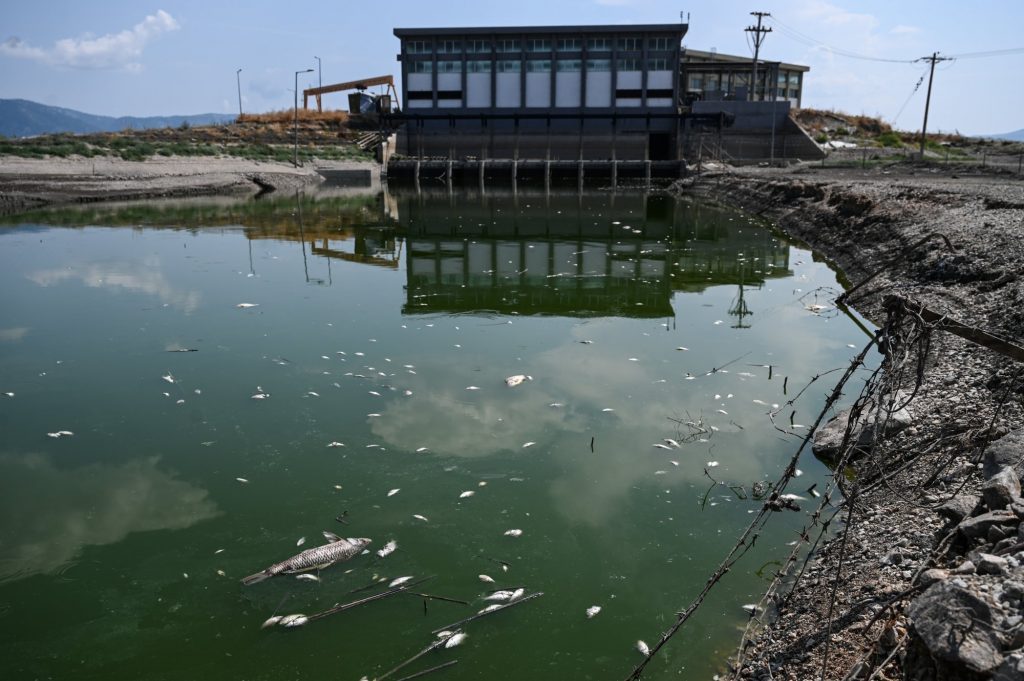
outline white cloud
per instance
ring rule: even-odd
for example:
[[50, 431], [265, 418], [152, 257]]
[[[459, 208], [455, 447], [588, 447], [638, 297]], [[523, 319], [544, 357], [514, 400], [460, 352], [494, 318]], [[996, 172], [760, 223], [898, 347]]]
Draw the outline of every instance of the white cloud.
[[908, 35], [920, 33], [921, 29], [918, 27], [906, 25], [897, 25], [890, 30], [890, 33], [896, 35]]
[[141, 71], [142, 66], [139, 60], [147, 43], [161, 34], [179, 29], [181, 25], [165, 10], [159, 10], [153, 15], [149, 15], [131, 28], [97, 37], [86, 34], [76, 38], [64, 38], [56, 41], [52, 48], [46, 49], [33, 46], [14, 36], [0, 45], [0, 54], [16, 58], [32, 60], [51, 65], [88, 69], [122, 69], [133, 72]]

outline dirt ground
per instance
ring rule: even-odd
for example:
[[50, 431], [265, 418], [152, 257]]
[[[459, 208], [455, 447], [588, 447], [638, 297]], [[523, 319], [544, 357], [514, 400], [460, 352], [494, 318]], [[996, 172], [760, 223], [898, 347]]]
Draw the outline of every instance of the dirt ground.
[[[926, 323], [911, 313], [905, 325], [919, 330], [918, 341], [890, 381], [910, 394], [910, 426], [884, 437], [839, 480], [845, 499], [825, 508], [815, 531], [838, 509], [826, 540], [806, 564], [795, 562], [764, 616], [758, 616], [726, 675], [743, 679], [1024, 679], [1021, 594], [1007, 590], [1024, 580], [1024, 543], [1015, 535], [1021, 519], [1006, 509], [1007, 527], [987, 536], [967, 536], [951, 506], [962, 505], [968, 520], [992, 507], [978, 492], [986, 482], [988, 459], [1000, 438], [1021, 428], [1024, 411], [1024, 363]], [[1016, 175], [992, 171], [969, 174], [932, 165], [908, 164], [863, 170], [798, 166], [784, 169], [712, 167], [673, 186], [678, 195], [698, 195], [758, 214], [832, 259], [853, 283], [884, 270], [851, 297], [850, 304], [880, 327], [888, 320], [884, 297], [898, 295], [952, 319], [1021, 344], [1024, 329], [1024, 183]], [[965, 653], [969, 635], [951, 628], [941, 635], [959, 643], [945, 650], [927, 628], [946, 626], [946, 617], [920, 605], [935, 583], [969, 593], [981, 605], [969, 628], [985, 629], [988, 658], [981, 662]], [[846, 390], [853, 397], [861, 387], [850, 384]]]

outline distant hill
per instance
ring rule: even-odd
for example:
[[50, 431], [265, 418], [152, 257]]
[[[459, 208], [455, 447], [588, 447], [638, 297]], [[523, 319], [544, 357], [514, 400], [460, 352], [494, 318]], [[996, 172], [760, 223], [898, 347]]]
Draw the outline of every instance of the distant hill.
[[1013, 141], [1020, 142], [1024, 142], [1024, 129], [1020, 129], [1015, 131], [1007, 133], [983, 136], [992, 139]]
[[0, 99], [0, 135], [7, 137], [22, 137], [61, 132], [82, 133], [119, 131], [126, 128], [137, 129], [177, 127], [186, 122], [194, 126], [233, 122], [236, 116], [224, 114], [208, 114], [142, 117], [114, 117], [89, 114], [70, 109], [46, 105], [22, 99]]

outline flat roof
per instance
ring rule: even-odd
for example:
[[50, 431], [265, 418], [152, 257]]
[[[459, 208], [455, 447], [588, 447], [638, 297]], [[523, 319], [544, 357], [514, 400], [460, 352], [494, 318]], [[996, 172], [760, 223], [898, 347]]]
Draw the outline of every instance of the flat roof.
[[650, 33], [657, 32], [685, 34], [689, 24], [675, 23], [673, 24], [639, 24], [593, 25], [537, 26], [466, 27], [410, 28], [395, 28], [392, 33], [398, 38], [434, 36], [488, 35], [547, 34], [590, 33]]
[[[682, 53], [682, 62], [705, 65], [710, 64], [720, 64], [724, 65], [743, 64], [749, 65], [753, 59], [749, 57], [683, 48]], [[778, 64], [781, 68], [806, 72], [810, 70], [810, 66], [799, 65], [782, 62], [759, 59], [759, 64]]]

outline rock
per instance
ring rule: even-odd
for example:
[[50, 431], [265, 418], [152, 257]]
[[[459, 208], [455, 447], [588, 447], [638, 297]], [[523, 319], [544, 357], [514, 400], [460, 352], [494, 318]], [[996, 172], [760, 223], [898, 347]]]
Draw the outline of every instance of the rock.
[[976, 571], [976, 566], [974, 562], [970, 560], [966, 560], [956, 567], [953, 571], [954, 574], [962, 575], [963, 574], [974, 574]]
[[989, 509], [992, 510], [1008, 508], [1014, 501], [1019, 500], [1021, 493], [1021, 484], [1016, 471], [1012, 468], [1002, 468], [988, 478], [982, 488], [982, 494]]
[[977, 565], [977, 570], [979, 574], [1002, 574], [1006, 571], [1008, 563], [1007, 559], [996, 555], [985, 553], [981, 553]]
[[1024, 655], [1017, 653], [1008, 657], [998, 669], [993, 674], [991, 681], [1021, 681], [1024, 677]]
[[966, 589], [961, 588], [949, 581], [935, 583], [913, 601], [908, 611], [914, 631], [933, 657], [960, 664], [975, 672], [987, 672], [996, 668], [1004, 661], [1000, 652], [1001, 642], [993, 629], [994, 613], [989, 605]]
[[[909, 410], [905, 407], [894, 412], [886, 418], [885, 408], [891, 404], [887, 395], [882, 402], [883, 410], [879, 415], [877, 404], [872, 401], [867, 403], [862, 411], [857, 423], [851, 429], [850, 439], [859, 448], [864, 448], [870, 445], [875, 436], [876, 431], [881, 430], [881, 437], [892, 435], [913, 424], [913, 417]], [[835, 459], [839, 458], [852, 409], [845, 409], [814, 433], [812, 447], [815, 454], [824, 458]], [[900, 390], [893, 394], [891, 406], [897, 406], [905, 403], [909, 396]], [[876, 415], [882, 417], [882, 426], [876, 425]]]
[[983, 461], [983, 472], [986, 479], [993, 477], [999, 470], [1007, 468], [1016, 468], [1019, 475], [1023, 471], [1021, 469], [1024, 464], [1024, 429], [1019, 429], [1009, 433], [1001, 438], [990, 444], [985, 453]]
[[958, 523], [967, 517], [971, 515], [981, 500], [978, 496], [968, 494], [964, 494], [952, 498], [935, 509], [939, 515], [953, 522]]
[[920, 582], [923, 586], [928, 587], [935, 583], [943, 581], [949, 578], [950, 573], [946, 570], [937, 568], [932, 568], [921, 573]]
[[1002, 526], [1010, 526], [1017, 525], [1021, 522], [1013, 512], [1004, 510], [996, 510], [963, 520], [958, 526], [958, 530], [965, 536], [972, 539], [986, 537], [990, 528]]

